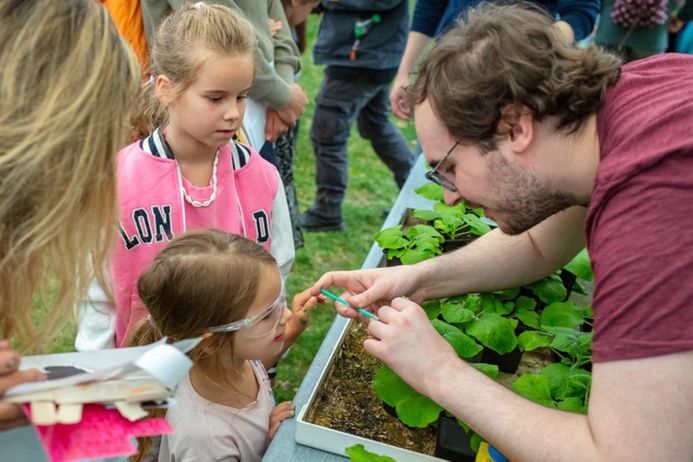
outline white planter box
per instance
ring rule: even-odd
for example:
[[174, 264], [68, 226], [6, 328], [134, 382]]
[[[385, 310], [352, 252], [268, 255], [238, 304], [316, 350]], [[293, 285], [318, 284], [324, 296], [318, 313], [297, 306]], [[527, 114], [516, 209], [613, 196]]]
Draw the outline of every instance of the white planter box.
[[442, 459], [383, 443], [324, 427], [306, 421], [305, 416], [317, 396], [321, 386], [328, 373], [353, 321], [346, 323], [340, 334], [339, 338], [332, 350], [326, 366], [323, 370], [311, 392], [308, 401], [300, 410], [296, 419], [296, 425], [295, 436], [296, 442], [325, 451], [344, 456], [346, 448], [362, 443], [367, 450], [382, 455], [390, 456], [398, 462], [443, 461]]

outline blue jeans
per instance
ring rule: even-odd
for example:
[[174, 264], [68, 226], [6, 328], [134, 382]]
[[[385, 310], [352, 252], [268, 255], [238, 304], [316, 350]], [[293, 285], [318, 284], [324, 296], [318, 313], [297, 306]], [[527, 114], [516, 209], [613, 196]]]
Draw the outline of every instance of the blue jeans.
[[351, 128], [356, 120], [359, 133], [363, 138], [368, 139], [377, 155], [393, 173], [395, 181], [400, 188], [404, 183], [413, 164], [413, 156], [403, 135], [387, 118], [390, 112], [389, 97], [389, 82], [375, 82], [368, 70], [353, 78], [348, 79], [336, 78], [327, 71], [317, 96], [310, 136], [316, 158], [316, 177], [317, 193], [312, 211], [319, 215], [330, 218], [341, 217], [341, 207], [348, 181], [348, 159], [347, 144]]

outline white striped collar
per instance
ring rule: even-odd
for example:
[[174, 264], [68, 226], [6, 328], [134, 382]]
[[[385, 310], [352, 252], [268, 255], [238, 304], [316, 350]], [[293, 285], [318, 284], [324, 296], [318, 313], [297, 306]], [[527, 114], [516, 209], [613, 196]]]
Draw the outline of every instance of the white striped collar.
[[[158, 127], [150, 136], [140, 141], [140, 148], [144, 151], [156, 157], [170, 159], [176, 159], [170, 146], [161, 133], [161, 127]], [[233, 138], [229, 144], [232, 146], [232, 161], [233, 169], [237, 170], [244, 167], [250, 159], [251, 154], [250, 150]]]

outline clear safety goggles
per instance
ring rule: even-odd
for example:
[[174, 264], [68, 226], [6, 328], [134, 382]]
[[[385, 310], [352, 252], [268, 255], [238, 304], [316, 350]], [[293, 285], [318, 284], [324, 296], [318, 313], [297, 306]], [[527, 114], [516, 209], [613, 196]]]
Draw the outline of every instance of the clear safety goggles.
[[283, 312], [287, 307], [284, 282], [282, 280], [281, 290], [276, 300], [267, 308], [260, 313], [250, 318], [235, 321], [227, 324], [210, 327], [207, 332], [216, 333], [224, 333], [237, 331], [244, 336], [250, 338], [257, 338], [265, 336], [273, 332], [277, 326], [282, 316]]

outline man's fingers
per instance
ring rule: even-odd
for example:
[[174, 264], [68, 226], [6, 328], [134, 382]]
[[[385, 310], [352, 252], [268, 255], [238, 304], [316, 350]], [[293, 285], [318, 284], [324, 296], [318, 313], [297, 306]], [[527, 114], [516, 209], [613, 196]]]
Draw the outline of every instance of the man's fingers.
[[340, 302], [335, 301], [334, 304], [335, 309], [339, 315], [350, 318], [358, 318], [358, 312], [352, 307], [348, 305], [343, 304]]
[[390, 305], [393, 308], [398, 311], [402, 311], [406, 308], [416, 304], [413, 302], [407, 297], [401, 296], [403, 297], [398, 297], [393, 299]]
[[377, 340], [381, 340], [387, 329], [387, 325], [385, 323], [375, 320], [371, 320], [367, 328], [368, 332], [373, 338]]
[[370, 338], [365, 340], [363, 344], [364, 350], [378, 359], [382, 360], [383, 356], [383, 346], [382, 342], [374, 338]]
[[320, 295], [320, 289], [328, 287], [331, 287], [335, 285], [335, 281], [334, 276], [337, 272], [329, 272], [322, 275], [319, 279], [310, 289], [311, 295], [316, 296]]
[[377, 310], [377, 315], [382, 322], [389, 324], [396, 316], [397, 310], [388, 305], [384, 305]]
[[375, 287], [365, 288], [364, 292], [351, 296], [347, 301], [355, 307], [366, 308], [372, 305], [381, 298], [378, 293], [380, 289]]

